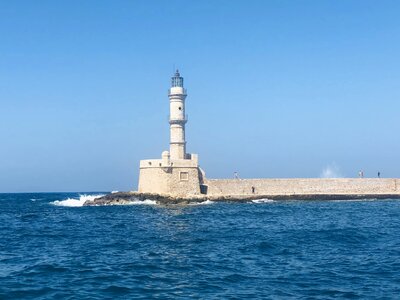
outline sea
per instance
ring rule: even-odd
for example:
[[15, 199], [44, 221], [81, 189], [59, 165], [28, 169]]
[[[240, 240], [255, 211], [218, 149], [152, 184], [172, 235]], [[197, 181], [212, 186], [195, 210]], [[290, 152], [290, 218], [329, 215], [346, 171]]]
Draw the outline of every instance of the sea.
[[136, 201], [124, 206], [81, 206], [84, 202], [105, 193], [26, 193], [22, 194], [0, 194], [0, 299], [300, 299], [400, 299], [400, 200], [310, 201], [274, 201], [266, 199], [247, 203], [222, 203], [209, 201], [191, 205], [160, 206], [149, 200], [144, 202]]

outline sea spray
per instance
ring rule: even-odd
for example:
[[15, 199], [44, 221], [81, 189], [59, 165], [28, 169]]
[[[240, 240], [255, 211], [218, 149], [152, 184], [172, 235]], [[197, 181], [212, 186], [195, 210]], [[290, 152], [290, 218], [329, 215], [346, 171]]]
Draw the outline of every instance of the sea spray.
[[154, 200], [146, 199], [144, 200], [137, 200], [126, 203], [125, 205], [157, 205], [157, 202]]
[[214, 204], [215, 202], [210, 200], [206, 200], [207, 201], [198, 202], [194, 202], [188, 204], [190, 205], [207, 205]]
[[258, 203], [256, 204], [263, 203], [270, 203], [275, 201], [271, 199], [256, 199], [251, 201], [253, 203]]
[[336, 163], [331, 163], [324, 168], [320, 176], [322, 178], [341, 178], [343, 177], [341, 173], [340, 169]]
[[57, 200], [50, 203], [57, 206], [74, 207], [82, 207], [86, 201], [94, 201], [94, 200], [103, 196], [105, 195], [89, 195], [83, 194], [85, 195], [80, 195], [79, 199], [73, 198], [69, 198], [65, 200]]

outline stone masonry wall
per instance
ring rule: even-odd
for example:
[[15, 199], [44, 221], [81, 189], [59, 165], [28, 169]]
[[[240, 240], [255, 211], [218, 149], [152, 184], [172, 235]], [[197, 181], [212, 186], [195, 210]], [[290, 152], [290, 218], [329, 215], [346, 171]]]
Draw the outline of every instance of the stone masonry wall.
[[168, 177], [169, 175], [164, 172], [161, 168], [141, 168], [139, 172], [139, 179], [138, 190], [139, 192], [150, 193], [164, 194], [169, 193], [170, 190], [168, 184]]
[[[327, 179], [318, 179], [320, 178], [306, 179], [294, 179], [205, 179], [203, 184], [207, 186], [207, 194], [212, 196], [247, 195], [251, 195], [255, 194], [262, 195], [295, 195], [301, 194], [305, 195], [316, 194], [329, 194], [334, 195], [355, 194], [400, 194], [400, 179], [393, 179], [349, 178]], [[254, 194], [252, 189], [254, 186]]]
[[197, 167], [177, 167], [171, 168], [166, 172], [163, 168], [152, 167], [154, 168], [140, 168], [138, 192], [150, 193], [165, 194], [177, 196], [181, 196], [196, 195], [200, 194], [199, 172]]

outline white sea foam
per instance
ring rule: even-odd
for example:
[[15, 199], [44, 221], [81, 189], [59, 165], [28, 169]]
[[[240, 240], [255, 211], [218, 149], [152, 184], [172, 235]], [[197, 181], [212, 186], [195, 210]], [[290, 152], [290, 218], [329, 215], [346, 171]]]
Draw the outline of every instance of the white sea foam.
[[333, 202], [361, 202], [374, 201], [378, 201], [378, 199], [376, 198], [370, 198], [368, 199], [364, 198], [362, 199], [344, 199], [330, 200]]
[[137, 200], [129, 202], [128, 205], [157, 205], [157, 202], [154, 200], [146, 199], [144, 200]]
[[201, 202], [189, 203], [189, 205], [209, 205], [214, 203], [216, 202], [209, 200], [208, 200]]
[[50, 203], [57, 206], [76, 207], [81, 207], [87, 201], [92, 201], [100, 197], [105, 196], [103, 195], [80, 195], [79, 199], [71, 198], [65, 199], [67, 200], [57, 200], [53, 202]]
[[254, 203], [270, 203], [274, 201], [275, 200], [269, 199], [256, 199], [251, 201]]
[[111, 195], [112, 194], [120, 192], [118, 191], [114, 190], [116, 191], [111, 191]]

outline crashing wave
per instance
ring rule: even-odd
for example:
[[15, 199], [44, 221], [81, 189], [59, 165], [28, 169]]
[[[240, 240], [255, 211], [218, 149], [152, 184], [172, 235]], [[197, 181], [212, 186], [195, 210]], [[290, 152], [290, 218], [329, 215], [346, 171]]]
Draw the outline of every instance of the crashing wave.
[[214, 203], [214, 201], [208, 200], [201, 202], [190, 203], [189, 205], [209, 205]]
[[79, 199], [71, 198], [69, 198], [65, 200], [57, 200], [53, 202], [50, 203], [57, 206], [74, 207], [82, 207], [86, 201], [92, 201], [105, 195], [80, 195]]
[[254, 203], [269, 203], [275, 201], [271, 199], [256, 199], [251, 201]]
[[157, 202], [154, 200], [146, 199], [144, 200], [139, 200], [131, 201], [128, 203], [126, 204], [131, 205], [157, 205]]

